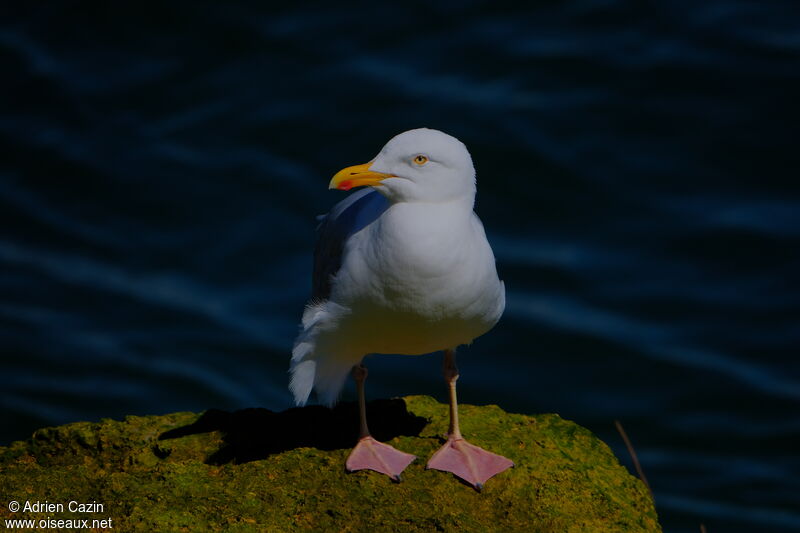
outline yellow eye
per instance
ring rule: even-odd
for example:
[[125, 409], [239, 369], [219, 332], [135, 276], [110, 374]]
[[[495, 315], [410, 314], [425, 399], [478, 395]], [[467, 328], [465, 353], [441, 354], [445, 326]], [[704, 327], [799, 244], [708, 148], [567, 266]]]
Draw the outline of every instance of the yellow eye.
[[424, 155], [419, 154], [421, 155], [418, 155], [413, 159], [414, 163], [421, 166], [427, 163], [429, 159]]

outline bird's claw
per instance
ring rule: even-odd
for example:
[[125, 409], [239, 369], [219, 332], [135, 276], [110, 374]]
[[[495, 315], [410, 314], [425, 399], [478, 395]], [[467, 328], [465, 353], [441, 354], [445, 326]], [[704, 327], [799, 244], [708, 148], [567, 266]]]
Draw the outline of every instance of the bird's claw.
[[512, 461], [504, 457], [485, 450], [469, 443], [462, 438], [449, 437], [447, 441], [431, 458], [427, 464], [427, 468], [450, 472], [466, 482], [480, 492], [488, 479], [515, 465]]
[[369, 436], [361, 438], [347, 459], [346, 468], [348, 472], [352, 472], [367, 469], [382, 473], [388, 476], [398, 484], [401, 480], [400, 474], [417, 456], [397, 450], [391, 446], [380, 442]]

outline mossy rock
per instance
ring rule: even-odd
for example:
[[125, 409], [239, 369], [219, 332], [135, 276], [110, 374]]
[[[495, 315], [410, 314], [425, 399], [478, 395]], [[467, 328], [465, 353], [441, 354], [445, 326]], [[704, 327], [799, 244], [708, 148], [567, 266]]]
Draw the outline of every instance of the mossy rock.
[[[442, 445], [448, 422], [448, 407], [424, 396], [371, 402], [368, 409], [374, 436], [418, 457], [405, 471], [399, 484], [376, 472], [345, 473], [344, 462], [357, 434], [357, 414], [354, 404], [341, 404], [334, 409], [307, 407], [276, 413], [263, 409], [249, 409], [232, 413], [214, 410], [201, 414], [185, 413], [77, 423], [37, 430], [31, 438], [0, 449], [0, 518], [66, 519], [112, 519], [113, 530], [170, 531], [223, 530], [260, 531], [493, 531], [567, 532], [661, 531], [647, 487], [622, 467], [608, 447], [587, 430], [554, 414], [531, 416], [507, 413], [496, 406], [461, 405], [462, 432], [471, 442], [512, 459], [516, 466], [489, 480], [479, 493], [447, 473], [425, 469], [425, 461]], [[6, 501], [63, 503], [64, 512], [9, 512]], [[104, 509], [96, 513], [69, 512], [69, 501], [101, 503]]]

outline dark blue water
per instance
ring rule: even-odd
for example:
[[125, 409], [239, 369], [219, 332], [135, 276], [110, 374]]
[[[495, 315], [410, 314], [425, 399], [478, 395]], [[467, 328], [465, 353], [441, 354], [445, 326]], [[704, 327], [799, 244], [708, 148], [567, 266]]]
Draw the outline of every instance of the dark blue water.
[[[594, 430], [629, 462], [612, 420], [620, 419], [635, 443], [667, 531], [723, 531], [800, 531], [800, 259], [799, 149], [800, 17], [793, 2], [619, 2], [594, 0], [507, 8], [472, 1], [440, 8], [417, 2], [398, 9], [335, 5], [274, 10], [254, 3], [97, 4], [78, 2], [5, 8], [0, 21], [0, 343], [2, 362], [0, 444], [26, 437], [38, 426], [129, 414], [262, 406], [278, 410], [290, 405], [286, 374], [289, 353], [309, 287], [315, 219], [344, 194], [326, 190], [331, 174], [345, 166], [369, 160], [393, 134], [422, 125], [442, 129], [467, 143], [478, 169], [478, 212], [486, 225], [508, 292], [507, 312], [497, 328], [461, 352], [460, 398], [523, 412], [557, 412]], [[370, 397], [427, 393], [444, 399], [439, 356], [412, 359], [386, 356], [371, 359]]]

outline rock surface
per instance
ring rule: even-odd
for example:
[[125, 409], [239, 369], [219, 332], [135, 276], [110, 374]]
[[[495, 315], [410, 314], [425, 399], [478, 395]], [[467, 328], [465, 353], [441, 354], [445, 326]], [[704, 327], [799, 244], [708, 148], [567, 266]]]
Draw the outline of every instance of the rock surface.
[[[250, 531], [499, 531], [566, 532], [660, 531], [653, 502], [646, 487], [621, 466], [608, 447], [587, 430], [554, 414], [531, 416], [507, 413], [495, 406], [461, 406], [462, 432], [469, 441], [512, 459], [517, 466], [489, 480], [480, 494], [449, 474], [425, 469], [425, 462], [442, 443], [447, 427], [447, 407], [426, 396], [370, 402], [369, 409], [371, 428], [375, 437], [419, 458], [404, 471], [402, 483], [393, 483], [385, 476], [368, 471], [346, 474], [343, 465], [357, 433], [357, 414], [354, 404], [341, 404], [334, 409], [307, 407], [275, 413], [259, 408], [230, 413], [211, 409], [203, 414], [177, 413], [160, 416], [129, 416], [123, 421], [82, 422], [37, 430], [31, 438], [0, 449], [0, 519], [90, 519], [112, 519], [110, 525], [95, 521], [95, 529], [158, 531], [233, 530]], [[6, 502], [63, 504], [63, 512], [11, 512]], [[103, 504], [102, 512], [69, 512], [69, 502]]]

